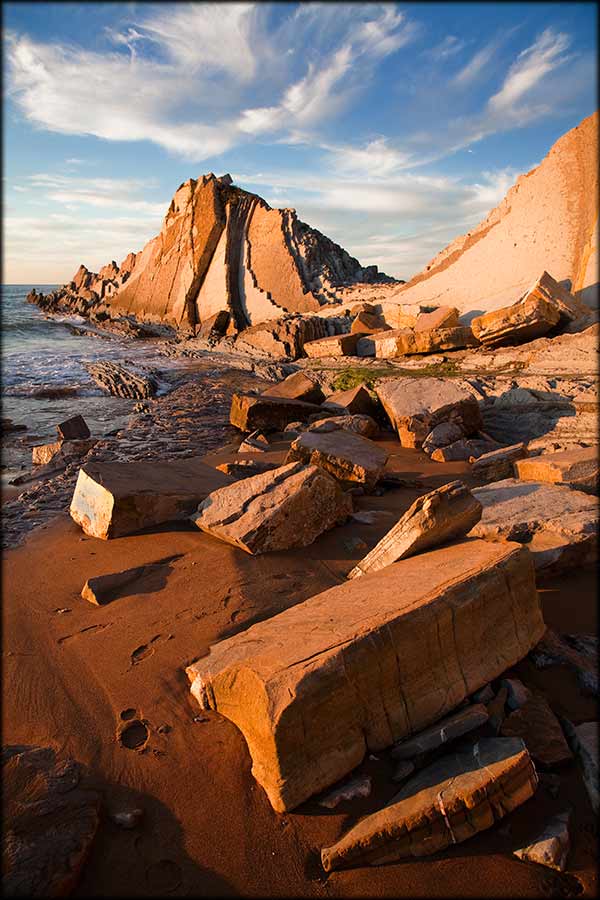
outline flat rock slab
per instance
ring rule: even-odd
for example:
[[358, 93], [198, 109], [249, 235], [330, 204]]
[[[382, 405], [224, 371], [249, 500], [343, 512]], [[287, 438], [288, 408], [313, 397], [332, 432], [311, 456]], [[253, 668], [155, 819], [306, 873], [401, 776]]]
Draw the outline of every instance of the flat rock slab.
[[235, 393], [232, 398], [230, 413], [230, 423], [241, 430], [251, 432], [259, 429], [270, 428], [274, 430], [283, 430], [288, 423], [297, 421], [305, 422], [315, 413], [324, 413], [319, 405], [302, 401], [280, 397], [269, 397], [262, 395], [244, 395]]
[[419, 448], [435, 426], [443, 422], [452, 422], [458, 425], [467, 436], [475, 433], [483, 427], [478, 403], [470, 387], [458, 380], [429, 377], [421, 378], [400, 377], [381, 380], [374, 389], [397, 433], [403, 447]]
[[361, 335], [361, 332], [355, 332], [330, 336], [311, 341], [305, 342], [303, 348], [306, 355], [311, 358], [320, 358], [350, 356], [355, 355], [357, 342]]
[[339, 391], [327, 396], [324, 405], [328, 407], [352, 414], [357, 414], [372, 415], [374, 411], [374, 403], [369, 392], [362, 384], [356, 387], [345, 391]]
[[509, 446], [500, 448], [469, 459], [472, 464], [471, 474], [479, 481], [489, 482], [501, 480], [511, 477], [514, 473], [514, 465], [516, 461], [527, 457], [528, 451], [526, 442], [520, 442]]
[[270, 386], [263, 392], [263, 396], [276, 397], [288, 399], [298, 400], [310, 403], [320, 404], [324, 399], [324, 394], [319, 384], [313, 381], [306, 375], [302, 372], [294, 372], [282, 381], [276, 384]]
[[444, 306], [438, 308], [432, 312], [426, 313], [421, 313], [417, 316], [414, 328], [415, 332], [428, 331], [434, 329], [459, 327], [459, 313], [457, 308]]
[[566, 763], [572, 759], [572, 755], [558, 720], [543, 696], [538, 693], [533, 693], [524, 705], [510, 714], [503, 722], [500, 729], [503, 736], [517, 736], [523, 739], [532, 757], [543, 766], [549, 767]]
[[212, 491], [231, 483], [232, 479], [196, 458], [164, 462], [112, 462], [87, 464], [80, 469], [70, 508], [70, 515], [86, 534], [103, 539], [121, 537], [158, 524], [187, 519], [197, 507]]
[[467, 534], [479, 520], [482, 509], [481, 504], [459, 480], [447, 484], [418, 498], [401, 518], [358, 565], [350, 571], [348, 578], [356, 578], [368, 572], [376, 571], [401, 560]]
[[179, 557], [169, 557], [169, 558], [124, 570], [120, 572], [106, 574], [90, 578], [86, 581], [81, 593], [82, 598], [96, 605], [103, 605], [110, 602], [123, 593], [123, 589], [149, 576], [164, 574], [168, 574], [169, 568], [169, 563]]
[[461, 842], [490, 827], [533, 795], [538, 783], [536, 771], [523, 742], [518, 739], [489, 738], [481, 740], [468, 750], [448, 754], [411, 778], [394, 798], [382, 809], [362, 819], [335, 844], [322, 850], [321, 861], [325, 871], [369, 865], [381, 865], [402, 859], [427, 856]]
[[463, 438], [445, 446], [435, 449], [431, 454], [431, 459], [438, 462], [457, 461], [467, 461], [480, 456], [489, 452], [496, 447], [496, 444], [490, 441], [482, 439], [470, 439]]
[[259, 474], [263, 474], [279, 467], [279, 463], [259, 460], [238, 460], [231, 462], [226, 462], [216, 466], [216, 469], [233, 478], [238, 479], [247, 478]]
[[210, 494], [199, 506], [192, 520], [200, 529], [251, 554], [308, 546], [321, 534], [335, 525], [343, 523], [352, 512], [352, 499], [341, 488], [335, 479], [318, 467], [297, 462], [292, 462], [265, 473], [233, 483]]
[[310, 424], [305, 431], [314, 432], [328, 432], [340, 430], [344, 430], [358, 434], [368, 438], [374, 438], [380, 429], [374, 419], [368, 415], [358, 414], [352, 415], [348, 415], [332, 416], [326, 419], [318, 420]]
[[418, 734], [394, 746], [391, 752], [392, 759], [409, 760], [421, 753], [430, 751], [471, 731], [487, 722], [489, 717], [486, 707], [482, 704], [474, 704], [451, 714]]
[[68, 895], [75, 888], [98, 827], [100, 802], [99, 795], [85, 786], [79, 764], [71, 759], [58, 760], [53, 749], [18, 746], [3, 747], [2, 756], [3, 808], [3, 894], [7, 897], [59, 897]]
[[560, 485], [535, 482], [525, 482], [509, 478], [473, 490], [474, 496], [481, 502], [483, 510], [481, 519], [473, 529], [470, 535], [488, 540], [510, 540], [527, 544], [533, 555], [537, 570], [558, 571], [593, 562], [597, 557], [598, 507], [596, 498]]
[[377, 333], [385, 330], [389, 330], [390, 326], [386, 322], [381, 314], [364, 310], [358, 313], [352, 322], [351, 333], [358, 333], [362, 335], [367, 334]]
[[569, 825], [570, 811], [566, 810], [553, 817], [531, 843], [513, 851], [516, 856], [524, 861], [533, 862], [556, 870], [561, 872], [565, 870], [570, 846]]
[[592, 494], [598, 494], [600, 465], [598, 446], [555, 453], [546, 453], [540, 456], [520, 460], [515, 463], [515, 474], [522, 481], [545, 482], [559, 484], [564, 484], [577, 490]]
[[406, 355], [435, 353], [441, 350], [459, 349], [474, 346], [478, 343], [470, 326], [459, 326], [457, 327], [447, 327], [424, 330], [403, 329], [387, 332], [384, 337], [375, 343], [375, 355], [379, 358], [393, 358]]
[[381, 476], [388, 456], [387, 452], [369, 439], [343, 429], [329, 432], [317, 431], [304, 432], [293, 441], [286, 457], [286, 462], [299, 460], [322, 468], [343, 483], [357, 483], [363, 485], [368, 489], [373, 489]]
[[498, 309], [473, 319], [471, 325], [474, 335], [482, 344], [493, 347], [503, 344], [520, 343], [541, 337], [557, 325], [561, 317], [558, 307], [532, 292], [530, 296], [508, 307]]
[[211, 647], [210, 653], [187, 668], [192, 693], [202, 708], [216, 710], [236, 724], [247, 741], [253, 764], [252, 772], [277, 812], [292, 809], [310, 797], [334, 784], [357, 767], [367, 752], [376, 752], [431, 725], [456, 708], [461, 701], [519, 660], [539, 641], [544, 628], [530, 555], [519, 546], [467, 540], [392, 565], [384, 570], [338, 585]]

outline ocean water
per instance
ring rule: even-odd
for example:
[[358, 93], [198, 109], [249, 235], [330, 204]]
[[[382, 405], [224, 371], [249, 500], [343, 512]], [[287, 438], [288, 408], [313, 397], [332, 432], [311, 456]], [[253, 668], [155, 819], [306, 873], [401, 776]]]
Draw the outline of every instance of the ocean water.
[[31, 288], [47, 293], [58, 285], [3, 285], [1, 301], [1, 334], [2, 338], [1, 381], [2, 416], [27, 426], [27, 430], [8, 436], [3, 442], [3, 482], [17, 469], [28, 468], [31, 457], [31, 445], [56, 440], [56, 424], [77, 413], [83, 414], [94, 437], [99, 437], [125, 425], [135, 401], [107, 396], [92, 380], [84, 367], [85, 363], [111, 360], [116, 362], [131, 361], [165, 369], [178, 365], [166, 357], [158, 357], [152, 341], [130, 340], [100, 332], [98, 337], [74, 333], [72, 327], [78, 324], [90, 328], [86, 320], [79, 316], [48, 316], [25, 299]]

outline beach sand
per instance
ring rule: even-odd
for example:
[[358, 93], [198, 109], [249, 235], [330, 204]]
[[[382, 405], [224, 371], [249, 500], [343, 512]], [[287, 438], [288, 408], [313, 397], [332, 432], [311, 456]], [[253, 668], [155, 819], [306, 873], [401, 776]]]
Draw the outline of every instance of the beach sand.
[[[423, 487], [388, 490], [382, 495], [356, 498], [355, 509], [379, 511], [373, 525], [352, 521], [329, 532], [305, 549], [254, 557], [183, 524], [106, 542], [86, 537], [65, 513], [32, 533], [22, 545], [5, 553], [3, 569], [3, 743], [50, 746], [88, 766], [103, 795], [103, 819], [74, 896], [275, 896], [537, 897], [596, 896], [596, 824], [577, 763], [562, 771], [560, 793], [556, 800], [541, 786], [534, 797], [508, 817], [510, 834], [497, 827], [430, 859], [334, 873], [326, 877], [319, 864], [320, 847], [333, 843], [358, 817], [376, 809], [394, 795], [393, 764], [386, 753], [363, 762], [358, 771], [373, 776], [372, 796], [346, 802], [330, 812], [311, 800], [291, 813], [277, 815], [251, 774], [251, 760], [242, 735], [233, 724], [216, 713], [201, 711], [190, 694], [184, 667], [208, 651], [210, 644], [341, 582], [365, 549], [348, 550], [352, 538], [362, 538], [371, 548], [420, 493], [469, 471], [464, 463], [438, 464], [389, 440], [396, 470], [423, 479]], [[548, 582], [540, 592], [547, 624], [562, 632], [596, 632], [596, 582], [593, 570], [579, 570]], [[513, 858], [510, 850], [569, 802], [574, 807], [568, 875]], [[562, 667], [538, 671], [526, 659], [513, 670], [549, 697], [555, 711], [577, 723], [598, 718], [595, 700], [581, 696], [573, 673]], [[90, 577], [161, 560], [169, 560], [102, 608], [81, 599], [82, 584]], [[141, 826], [125, 831], [110, 821], [108, 812], [138, 806], [145, 810]], [[147, 742], [134, 749], [120, 733], [129, 720], [122, 714], [142, 719], [147, 731]], [[234, 445], [205, 457], [211, 463], [234, 458]], [[282, 460], [285, 450], [277, 446], [269, 457]]]

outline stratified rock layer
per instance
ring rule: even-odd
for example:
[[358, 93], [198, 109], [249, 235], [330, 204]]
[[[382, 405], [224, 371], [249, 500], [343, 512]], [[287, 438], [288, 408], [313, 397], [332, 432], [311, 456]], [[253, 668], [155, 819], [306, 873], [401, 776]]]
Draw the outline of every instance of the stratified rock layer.
[[364, 485], [368, 489], [373, 489], [382, 474], [388, 454], [373, 441], [353, 432], [338, 428], [334, 431], [308, 431], [303, 433], [292, 443], [286, 458], [287, 462], [298, 460], [321, 467], [343, 483], [356, 483]]
[[599, 470], [600, 466], [598, 452], [598, 447], [591, 447], [557, 453], [550, 453], [528, 459], [518, 460], [515, 464], [515, 474], [520, 480], [564, 484], [577, 490], [592, 494], [598, 494]]
[[468, 540], [393, 565], [388, 568], [330, 589], [211, 647], [210, 653], [187, 668], [193, 694], [203, 708], [214, 709], [233, 721], [245, 735], [253, 762], [253, 773], [277, 811], [294, 808], [315, 793], [335, 783], [359, 764], [366, 752], [379, 750], [437, 721], [469, 695], [523, 657], [539, 641], [544, 629], [530, 555], [520, 546]]
[[537, 788], [538, 780], [535, 768], [522, 742], [518, 739], [490, 738], [480, 740], [473, 748], [448, 754], [412, 778], [384, 808], [360, 821], [334, 845], [322, 850], [321, 859], [325, 871], [366, 865], [381, 865], [401, 859], [427, 856], [461, 842], [490, 827], [532, 796]]

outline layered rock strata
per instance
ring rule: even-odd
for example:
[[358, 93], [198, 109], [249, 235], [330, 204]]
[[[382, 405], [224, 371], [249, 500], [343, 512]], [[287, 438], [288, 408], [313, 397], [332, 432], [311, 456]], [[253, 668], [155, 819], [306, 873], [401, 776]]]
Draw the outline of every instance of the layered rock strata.
[[527, 653], [539, 640], [544, 630], [530, 553], [517, 545], [467, 540], [402, 562], [324, 592], [211, 647], [209, 654], [187, 668], [192, 693], [202, 708], [214, 709], [233, 721], [245, 736], [253, 762], [253, 773], [278, 812], [294, 808], [309, 797], [335, 783], [359, 764], [367, 751], [377, 751], [432, 724]]

